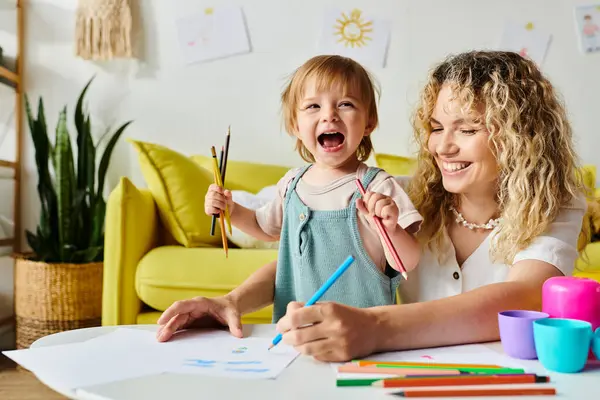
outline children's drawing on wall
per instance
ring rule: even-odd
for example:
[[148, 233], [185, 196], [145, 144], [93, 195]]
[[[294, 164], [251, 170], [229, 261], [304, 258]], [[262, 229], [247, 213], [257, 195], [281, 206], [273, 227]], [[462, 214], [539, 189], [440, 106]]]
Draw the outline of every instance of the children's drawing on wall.
[[551, 41], [551, 35], [536, 28], [533, 22], [519, 24], [512, 22], [506, 22], [500, 42], [498, 46], [499, 50], [514, 51], [525, 57], [529, 58], [541, 67], [545, 58], [546, 53]]
[[600, 51], [600, 4], [588, 5], [576, 7], [574, 12], [576, 23], [576, 27], [579, 40], [579, 48], [582, 53], [586, 54]]
[[185, 63], [190, 64], [207, 61], [250, 52], [250, 43], [241, 7], [220, 7], [218, 8], [206, 8], [202, 12], [194, 13], [181, 17], [176, 21], [179, 45]]
[[371, 67], [384, 67], [386, 59], [391, 27], [391, 22], [370, 16], [360, 9], [344, 10], [332, 9], [325, 12], [318, 47], [318, 51], [323, 54], [336, 54], [346, 56]]

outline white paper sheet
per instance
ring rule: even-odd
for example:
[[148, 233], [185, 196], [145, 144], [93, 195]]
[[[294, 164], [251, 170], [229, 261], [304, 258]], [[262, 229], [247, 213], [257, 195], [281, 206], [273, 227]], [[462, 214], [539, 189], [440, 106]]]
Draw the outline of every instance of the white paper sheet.
[[266, 338], [235, 338], [225, 331], [187, 331], [176, 335], [171, 341], [160, 343], [156, 341], [154, 332], [136, 329], [119, 328], [112, 332], [84, 342], [30, 349], [7, 351], [4, 354], [35, 374], [44, 382], [50, 386], [72, 390], [83, 387], [167, 372], [210, 375], [237, 378], [252, 378], [257, 379], [276, 378], [299, 354], [291, 347], [280, 344], [270, 351], [267, 350], [271, 340]]
[[23, 367], [31, 371], [49, 386], [71, 390], [81, 387], [163, 373], [166, 367], [163, 363], [163, 359], [159, 353], [146, 350], [152, 346], [151, 341], [155, 335], [151, 332], [131, 329], [118, 329], [113, 332], [84, 342], [3, 352], [8, 357]]
[[551, 35], [544, 32], [536, 28], [532, 22], [521, 24], [517, 24], [513, 22], [506, 22], [502, 36], [499, 45], [499, 50], [513, 51], [531, 59], [541, 68], [544, 61], [546, 53], [551, 41]]
[[[521, 368], [527, 370], [527, 368], [516, 360], [492, 350], [483, 345], [476, 344], [472, 345], [466, 345], [426, 349], [384, 353], [366, 357], [367, 360], [396, 361], [419, 362], [444, 363], [481, 364], [499, 365], [508, 368]], [[337, 379], [377, 378], [385, 377], [381, 375], [369, 374], [341, 373], [337, 373]], [[332, 366], [337, 370], [338, 364]]]
[[271, 343], [271, 339], [263, 338], [237, 338], [232, 336], [227, 332], [216, 332], [205, 335], [196, 331], [183, 332], [180, 339], [164, 343], [170, 347], [169, 353], [177, 356], [179, 364], [173, 368], [169, 368], [169, 372], [256, 379], [275, 378], [299, 355], [292, 347], [280, 343], [271, 350], [267, 350]]
[[596, 52], [600, 52], [600, 3], [595, 4], [583, 5], [574, 8], [575, 25], [579, 44], [579, 49], [583, 54], [587, 54]]
[[250, 52], [250, 43], [241, 7], [231, 6], [227, 7], [209, 8], [201, 12], [182, 17], [176, 20], [179, 45], [185, 62], [189, 64], [211, 60]]
[[320, 38], [318, 44], [318, 51], [322, 54], [335, 54], [348, 57], [369, 67], [385, 67], [391, 29], [391, 22], [380, 18], [375, 18], [358, 9], [341, 10], [337, 9], [330, 9], [325, 12], [323, 20]]

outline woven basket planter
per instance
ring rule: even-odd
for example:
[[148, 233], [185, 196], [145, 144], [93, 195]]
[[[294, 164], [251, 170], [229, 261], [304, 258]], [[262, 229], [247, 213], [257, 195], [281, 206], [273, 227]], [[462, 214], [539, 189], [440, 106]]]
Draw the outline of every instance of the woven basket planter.
[[18, 349], [28, 348], [38, 338], [51, 334], [63, 331], [101, 325], [101, 313], [103, 266], [102, 262], [83, 264], [50, 264], [42, 262], [32, 261], [24, 257], [17, 257], [15, 267], [15, 286], [16, 344]]

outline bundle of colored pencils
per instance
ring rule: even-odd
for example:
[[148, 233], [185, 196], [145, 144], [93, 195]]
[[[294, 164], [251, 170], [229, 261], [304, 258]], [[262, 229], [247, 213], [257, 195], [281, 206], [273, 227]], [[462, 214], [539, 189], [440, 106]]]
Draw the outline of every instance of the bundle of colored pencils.
[[[216, 151], [214, 146], [211, 147], [211, 153], [213, 160], [213, 171], [215, 184], [222, 188], [224, 188], [226, 170], [229, 150], [230, 138], [230, 128], [228, 128], [224, 146], [222, 146], [219, 160], [217, 160]], [[231, 222], [228, 208], [226, 205], [224, 212], [222, 211], [218, 214], [212, 216], [210, 235], [214, 237], [216, 220], [219, 216], [219, 221], [223, 246], [227, 258], [228, 256], [228, 246], [225, 225], [226, 222], [230, 235], [232, 232]]]
[[[368, 386], [386, 388], [401, 388], [405, 390], [392, 394], [402, 397], [448, 397], [455, 396], [459, 397], [480, 396], [556, 394], [556, 389], [540, 385], [527, 388], [519, 387], [485, 388], [485, 385], [528, 384], [538, 384], [550, 382], [549, 377], [528, 373], [518, 368], [508, 368], [497, 365], [479, 364], [459, 364], [424, 362], [393, 362], [370, 360], [361, 360], [339, 366], [337, 372], [348, 374], [377, 374], [374, 378], [337, 379], [337, 386]], [[464, 386], [478, 386], [471, 388]]]

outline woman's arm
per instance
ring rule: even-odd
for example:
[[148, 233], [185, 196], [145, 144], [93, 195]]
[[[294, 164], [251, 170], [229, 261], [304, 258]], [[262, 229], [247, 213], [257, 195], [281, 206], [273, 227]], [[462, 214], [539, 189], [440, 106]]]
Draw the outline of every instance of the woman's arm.
[[433, 301], [396, 306], [381, 307], [372, 309], [378, 323], [376, 351], [382, 351], [473, 343], [499, 340], [497, 312], [514, 309], [541, 310], [541, 293], [543, 282], [553, 276], [562, 276], [561, 272], [552, 265], [538, 260], [523, 260], [512, 266], [506, 282], [491, 284], [459, 295]]

